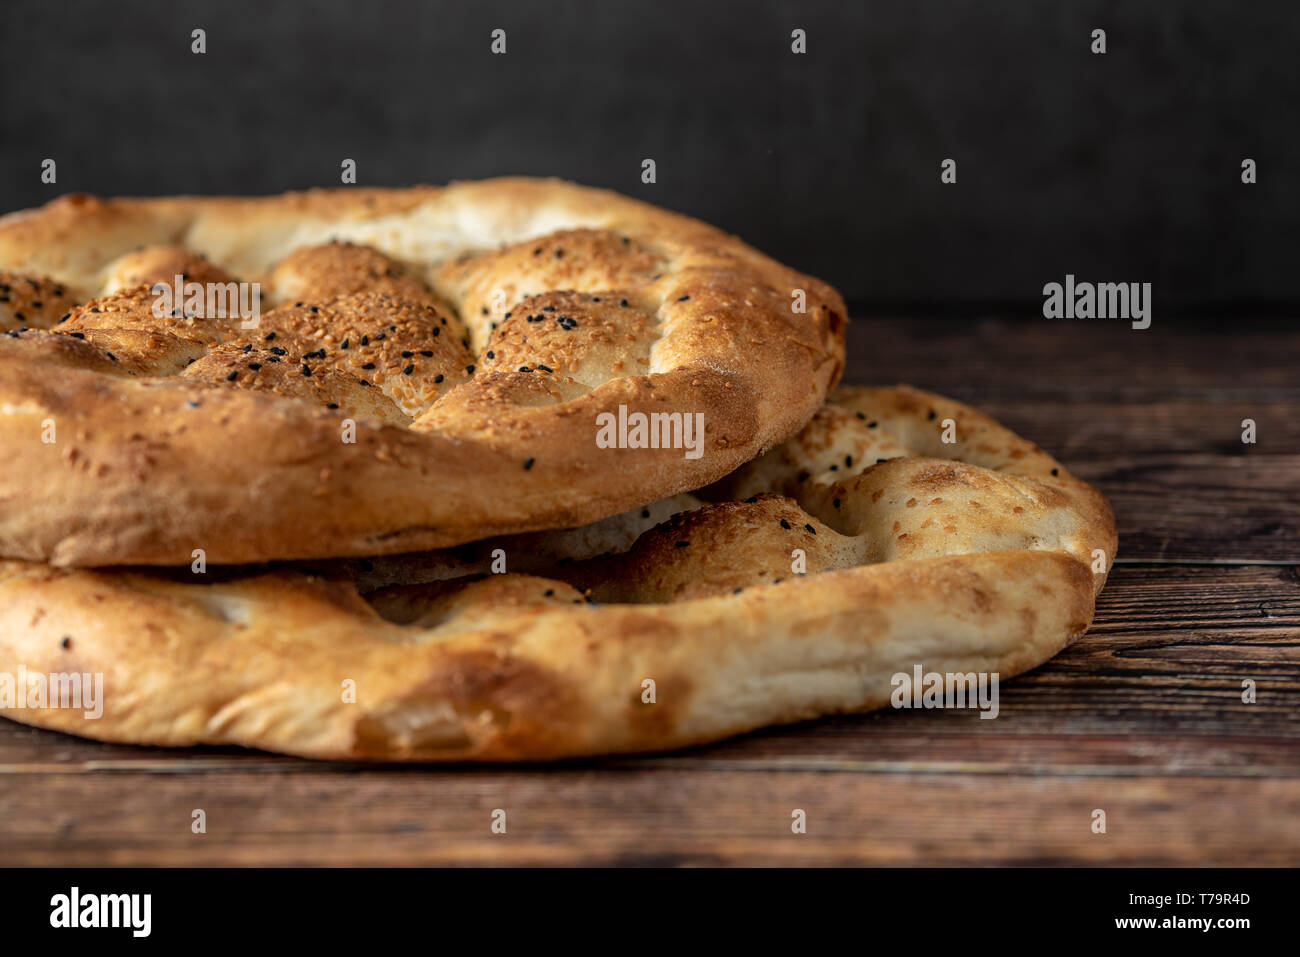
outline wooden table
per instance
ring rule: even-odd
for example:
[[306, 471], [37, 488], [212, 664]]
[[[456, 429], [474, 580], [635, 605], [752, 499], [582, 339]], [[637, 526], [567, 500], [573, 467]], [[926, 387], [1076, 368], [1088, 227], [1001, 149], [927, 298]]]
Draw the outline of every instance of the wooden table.
[[[889, 712], [776, 729], [685, 753], [534, 768], [431, 769], [326, 765], [233, 749], [174, 751], [101, 745], [0, 720], [0, 864], [137, 864], [1143, 864], [1296, 865], [1300, 855], [1300, 335], [1281, 322], [1180, 323], [1158, 319], [1146, 332], [1108, 321], [862, 320], [852, 325], [848, 383], [912, 383], [974, 403], [1052, 452], [1110, 496], [1118, 517], [1121, 550], [1089, 635], [1048, 664], [1003, 686], [999, 720], [979, 721], [973, 712]], [[508, 809], [508, 834], [489, 831], [494, 808]], [[790, 833], [793, 808], [807, 812], [807, 834]], [[1257, 421], [1257, 444], [1240, 441], [1245, 417]], [[207, 834], [191, 833], [191, 811], [206, 811]], [[1106, 810], [1107, 833], [1092, 833], [1092, 813]], [[1242, 703], [1242, 681], [1257, 684], [1257, 702]]]

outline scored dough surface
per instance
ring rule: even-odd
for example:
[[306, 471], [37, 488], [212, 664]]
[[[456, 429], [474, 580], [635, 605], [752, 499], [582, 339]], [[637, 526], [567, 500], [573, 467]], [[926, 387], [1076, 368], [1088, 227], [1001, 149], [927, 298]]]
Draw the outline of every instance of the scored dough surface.
[[[818, 408], [843, 367], [844, 304], [833, 287], [781, 265], [714, 227], [613, 193], [551, 180], [505, 179], [436, 187], [310, 191], [263, 198], [64, 199], [0, 219], [0, 283], [11, 291], [0, 310], [0, 463], [0, 554], [70, 566], [189, 563], [198, 549], [213, 563], [389, 553], [447, 546], [496, 534], [578, 526], [715, 480], [796, 432]], [[601, 449], [596, 441], [599, 414], [703, 413], [705, 438], [699, 458], [676, 448]], [[213, 289], [260, 281], [264, 309], [251, 328], [243, 315], [209, 316], [181, 299], [160, 311], [153, 285], [177, 276]]]

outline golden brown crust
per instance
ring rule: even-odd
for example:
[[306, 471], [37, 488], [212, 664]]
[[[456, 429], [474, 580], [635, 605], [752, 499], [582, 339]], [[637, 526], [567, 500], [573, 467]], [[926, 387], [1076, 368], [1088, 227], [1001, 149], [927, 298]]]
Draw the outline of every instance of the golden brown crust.
[[[404, 190], [334, 190], [265, 198], [65, 199], [0, 220], [0, 266], [99, 292], [55, 329], [112, 352], [133, 375], [111, 375], [90, 364], [45, 377], [0, 336], [0, 437], [20, 453], [0, 464], [0, 498], [25, 504], [0, 514], [0, 554], [67, 565], [184, 563], [196, 547], [222, 562], [383, 553], [442, 546], [507, 532], [580, 525], [714, 480], [796, 431], [811, 416], [842, 369], [844, 305], [830, 286], [787, 269], [712, 227], [614, 194], [550, 180], [509, 179]], [[370, 421], [347, 442], [348, 417], [312, 390], [226, 388], [195, 410], [195, 375], [179, 376], [177, 362], [197, 341], [210, 349], [265, 347], [267, 329], [294, 340], [278, 346], [302, 356], [326, 348], [322, 363], [361, 382], [373, 362], [373, 384], [411, 418], [410, 426]], [[188, 313], [182, 304], [159, 316], [152, 286], [138, 285], [103, 295], [109, 284], [168, 271], [221, 278], [268, 276], [276, 291], [320, 289], [263, 316], [251, 331], [243, 315], [214, 319]], [[598, 414], [704, 413], [705, 445], [698, 459], [679, 449], [610, 449], [597, 446]], [[392, 326], [393, 341], [362, 361], [329, 350], [366, 323]], [[39, 444], [40, 423], [53, 416], [75, 444], [54, 456]], [[563, 306], [566, 322], [525, 320]], [[311, 308], [340, 312], [325, 324]], [[436, 314], [440, 337], [418, 311]]]
[[[425, 761], [534, 760], [682, 747], [772, 724], [886, 706], [896, 673], [995, 672], [1003, 679], [1039, 665], [1085, 631], [1115, 549], [1115, 528], [1103, 499], [1044, 454], [973, 410], [930, 394], [902, 388], [839, 390], [833, 405], [850, 414], [822, 416], [795, 439], [735, 479], [757, 493], [748, 501], [662, 503], [578, 533], [540, 533], [423, 555], [220, 573], [70, 570], [17, 561], [0, 563], [0, 671], [104, 674], [103, 716], [93, 720], [70, 708], [9, 709], [14, 719], [106, 740], [168, 745], [239, 744], [313, 757]], [[899, 454], [886, 463], [850, 466], [846, 481], [799, 481], [796, 501], [769, 492], [785, 479], [776, 464], [807, 452], [857, 440], [852, 423], [872, 421]], [[972, 430], [963, 445], [943, 443], [939, 427], [948, 416]], [[921, 541], [910, 553], [898, 544], [896, 519]], [[554, 564], [518, 572], [541, 553]], [[1102, 567], [1090, 572], [1093, 549], [1106, 553]], [[666, 522], [661, 516], [679, 504], [691, 509]], [[792, 568], [796, 548], [804, 553], [806, 568]], [[964, 462], [939, 457], [956, 448]], [[592, 556], [607, 545], [621, 554]]]

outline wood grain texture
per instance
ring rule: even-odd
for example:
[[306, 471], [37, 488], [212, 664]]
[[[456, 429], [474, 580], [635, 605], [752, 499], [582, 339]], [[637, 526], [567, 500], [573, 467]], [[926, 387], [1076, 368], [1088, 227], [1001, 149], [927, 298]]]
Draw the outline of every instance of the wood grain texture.
[[[1050, 450], [1110, 496], [1120, 524], [1121, 552], [1089, 634], [1042, 668], [1002, 685], [999, 719], [987, 722], [968, 712], [883, 712], [782, 727], [678, 754], [620, 758], [550, 767], [420, 769], [321, 764], [230, 749], [171, 751], [96, 744], [0, 720], [0, 864], [743, 864], [999, 864], [1300, 865], [1300, 431], [1299, 336], [1279, 327], [1159, 326], [1141, 333], [1106, 324], [867, 320], [852, 329], [849, 382], [909, 382], [975, 403]], [[495, 807], [507, 810], [508, 834], [494, 836], [488, 827]], [[1240, 419], [1257, 420], [1259, 443], [1240, 444]], [[794, 808], [807, 812], [808, 834], [790, 833]], [[190, 833], [194, 808], [207, 812], [207, 834]], [[1107, 834], [1090, 831], [1095, 808], [1107, 811]], [[1256, 703], [1241, 701], [1246, 678], [1256, 683]]]

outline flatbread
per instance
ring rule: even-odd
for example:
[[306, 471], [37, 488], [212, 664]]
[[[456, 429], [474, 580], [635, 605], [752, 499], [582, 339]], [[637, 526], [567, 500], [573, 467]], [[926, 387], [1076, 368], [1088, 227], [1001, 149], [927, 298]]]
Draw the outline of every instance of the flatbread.
[[197, 551], [212, 564], [391, 553], [453, 545], [505, 533], [577, 526], [714, 481], [796, 432], [816, 411], [843, 368], [844, 303], [832, 287], [781, 265], [717, 229], [614, 193], [552, 180], [503, 179], [438, 187], [319, 190], [262, 198], [99, 199], [74, 195], [0, 220], [0, 478], [0, 554], [66, 566], [189, 563]]
[[1101, 495], [1042, 451], [968, 406], [907, 387], [839, 390], [798, 436], [708, 489], [574, 531], [517, 536], [441, 552], [288, 566], [192, 571], [64, 569], [25, 561], [0, 562], [0, 673], [103, 674], [102, 716], [90, 718], [76, 708], [4, 708], [13, 719], [103, 740], [163, 745], [235, 744], [317, 758], [407, 761], [527, 761], [680, 748], [775, 724], [887, 706], [898, 673], [997, 673], [1002, 680], [1041, 664], [1087, 630], [1117, 544], [1112, 513]]

